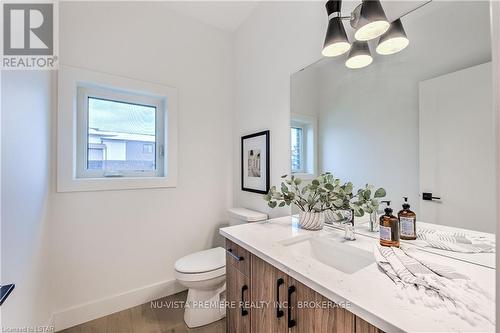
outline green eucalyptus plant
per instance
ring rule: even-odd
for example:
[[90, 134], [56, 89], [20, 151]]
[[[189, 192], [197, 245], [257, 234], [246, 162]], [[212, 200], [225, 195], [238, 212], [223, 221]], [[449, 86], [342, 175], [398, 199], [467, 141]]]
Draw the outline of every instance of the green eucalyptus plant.
[[304, 212], [323, 212], [331, 209], [338, 216], [338, 211], [347, 210], [353, 210], [355, 215], [359, 217], [377, 210], [379, 206], [379, 199], [386, 195], [385, 189], [381, 188], [375, 189], [373, 185], [366, 184], [364, 188], [358, 189], [354, 194], [352, 182], [343, 183], [340, 179], [334, 177], [332, 173], [328, 172], [322, 174], [307, 184], [300, 179], [294, 176], [283, 175], [279, 191], [274, 185], [264, 197], [270, 208], [289, 206], [294, 203], [298, 208]]

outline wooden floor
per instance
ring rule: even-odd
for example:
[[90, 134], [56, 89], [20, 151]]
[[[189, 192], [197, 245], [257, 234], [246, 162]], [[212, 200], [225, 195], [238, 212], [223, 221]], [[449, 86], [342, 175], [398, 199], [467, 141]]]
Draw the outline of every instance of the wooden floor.
[[[152, 308], [150, 302], [142, 305], [132, 308], [104, 317], [61, 331], [61, 333], [225, 333], [226, 329], [225, 323], [225, 319], [206, 326], [193, 329], [189, 329], [185, 324], [183, 320], [183, 309]], [[186, 301], [187, 292], [184, 292], [158, 300], [159, 301]]]

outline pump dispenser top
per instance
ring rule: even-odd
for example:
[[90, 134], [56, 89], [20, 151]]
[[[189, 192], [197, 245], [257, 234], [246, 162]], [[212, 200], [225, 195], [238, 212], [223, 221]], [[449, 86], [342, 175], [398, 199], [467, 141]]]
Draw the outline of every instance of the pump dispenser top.
[[410, 205], [408, 203], [408, 197], [403, 197], [404, 201], [403, 206], [402, 204], [403, 209], [407, 210], [410, 209]]

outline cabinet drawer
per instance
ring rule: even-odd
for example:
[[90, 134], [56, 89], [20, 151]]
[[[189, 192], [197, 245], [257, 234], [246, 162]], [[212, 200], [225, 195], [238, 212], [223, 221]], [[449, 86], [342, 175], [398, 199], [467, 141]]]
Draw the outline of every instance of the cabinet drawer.
[[260, 333], [251, 331], [251, 309], [247, 307], [247, 302], [250, 302], [251, 289], [250, 278], [242, 273], [233, 265], [229, 265], [226, 267], [227, 289], [226, 288], [227, 296], [227, 300], [230, 305], [227, 309], [226, 330], [227, 333]]
[[226, 239], [226, 261], [227, 265], [232, 265], [242, 273], [248, 277], [250, 273], [250, 253], [246, 250], [232, 242]]

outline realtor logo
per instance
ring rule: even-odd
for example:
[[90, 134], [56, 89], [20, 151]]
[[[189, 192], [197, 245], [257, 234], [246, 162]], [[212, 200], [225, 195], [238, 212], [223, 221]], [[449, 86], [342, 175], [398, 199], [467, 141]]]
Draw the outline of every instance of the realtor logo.
[[53, 4], [25, 4], [12, 3], [8, 4], [4, 4], [3, 13], [4, 29], [4, 55], [53, 55]]
[[14, 70], [55, 70], [58, 66], [58, 45], [55, 36], [57, 36], [57, 2], [51, 2], [51, 0], [45, 0], [47, 3], [25, 3], [15, 2], [3, 3], [1, 8], [3, 12], [0, 16], [3, 18], [3, 41], [0, 45], [4, 48], [1, 56], [1, 69]]

